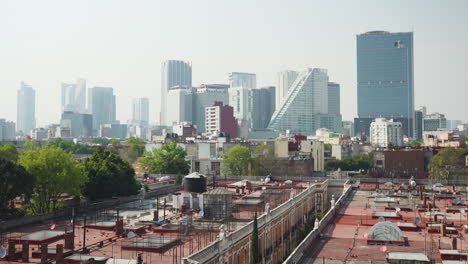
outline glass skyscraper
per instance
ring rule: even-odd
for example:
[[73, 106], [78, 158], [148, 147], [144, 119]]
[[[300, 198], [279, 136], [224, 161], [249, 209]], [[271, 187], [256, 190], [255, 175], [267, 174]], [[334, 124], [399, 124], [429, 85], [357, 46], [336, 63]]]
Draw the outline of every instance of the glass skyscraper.
[[171, 109], [168, 109], [167, 100], [167, 94], [170, 88], [177, 86], [185, 86], [192, 87], [192, 67], [190, 62], [181, 61], [175, 60], [170, 60], [163, 62], [161, 70], [162, 75], [161, 82], [161, 112], [160, 121], [162, 125], [167, 125], [167, 112]]
[[[396, 119], [403, 124], [403, 131], [405, 135], [413, 137], [414, 125], [414, 90], [413, 67], [413, 32], [393, 33], [382, 31], [372, 31], [357, 36], [357, 69], [358, 103], [358, 118], [365, 119], [381, 117]], [[361, 128], [357, 133], [365, 132], [369, 133], [368, 128]]]

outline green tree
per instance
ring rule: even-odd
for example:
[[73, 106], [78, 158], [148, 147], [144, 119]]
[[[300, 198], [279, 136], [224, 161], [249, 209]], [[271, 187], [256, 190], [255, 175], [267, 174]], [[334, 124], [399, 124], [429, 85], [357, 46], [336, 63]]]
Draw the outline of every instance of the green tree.
[[160, 148], [156, 149], [156, 148], [151, 151], [146, 153], [145, 156], [139, 159], [139, 163], [141, 164], [145, 171], [150, 173], [173, 174], [179, 174], [181, 175], [188, 174], [190, 168], [189, 163], [186, 159], [187, 154], [185, 150], [174, 142], [169, 144], [165, 144]]
[[20, 156], [19, 162], [28, 172], [34, 176], [35, 183], [31, 201], [27, 208], [34, 214], [47, 213], [53, 211], [61, 201], [61, 195], [66, 194], [76, 196], [80, 196], [82, 187], [86, 183], [87, 178], [84, 172], [82, 164], [74, 160], [71, 155], [60, 148], [55, 146], [46, 146], [39, 148], [33, 147]]
[[67, 152], [69, 152], [73, 154], [93, 154], [96, 150], [95, 148], [79, 143], [74, 143], [73, 141], [69, 140], [65, 140], [58, 138], [60, 139], [50, 140], [48, 141], [47, 145], [51, 146], [55, 146], [60, 148]]
[[120, 144], [120, 140], [116, 139], [100, 138], [94, 138], [92, 141], [93, 144], [99, 144], [104, 146], [111, 145], [118, 145]]
[[19, 155], [17, 148], [12, 144], [5, 144], [7, 145], [0, 146], [0, 159], [2, 158], [16, 163], [18, 161]]
[[248, 171], [250, 162], [250, 152], [248, 148], [244, 146], [235, 146], [229, 150], [229, 152], [223, 155], [222, 166], [221, 170], [223, 174], [228, 175], [239, 176], [244, 175], [248, 175]]
[[328, 144], [324, 144], [324, 150], [327, 151], [332, 151], [332, 144], [326, 143]]
[[257, 214], [255, 211], [255, 215], [254, 217], [252, 234], [251, 238], [250, 257], [250, 264], [256, 264], [260, 263], [259, 244], [258, 226], [257, 219]]
[[451, 180], [463, 178], [467, 175], [464, 169], [465, 163], [465, 156], [468, 155], [468, 149], [460, 149], [452, 148], [448, 147], [441, 150], [432, 158], [429, 165], [429, 169], [430, 177], [437, 180]]
[[407, 141], [409, 142], [405, 143], [405, 146], [419, 146], [423, 145], [423, 142], [419, 140], [410, 140], [412, 141]]
[[94, 200], [108, 198], [115, 196], [127, 196], [137, 194], [141, 188], [141, 184], [136, 181], [135, 176], [135, 172], [128, 162], [124, 160], [119, 156], [112, 152], [103, 148], [99, 148], [93, 155], [84, 161], [84, 167], [89, 180], [85, 186], [84, 193], [89, 199]]
[[270, 174], [271, 174], [274, 160], [274, 156], [273, 149], [270, 145], [266, 144], [262, 144], [257, 146], [256, 147], [253, 154], [252, 163], [252, 169], [253, 173], [252, 174], [256, 176], [266, 176]]
[[128, 162], [132, 164], [133, 163], [139, 158], [143, 156], [145, 149], [146, 142], [143, 140], [139, 138], [132, 137], [124, 141], [125, 145], [129, 145], [129, 147], [124, 149], [120, 152], [121, 157], [128, 161]]
[[8, 203], [17, 197], [24, 196], [28, 199], [33, 190], [34, 182], [34, 177], [30, 174], [21, 166], [14, 163], [13, 161], [0, 158], [0, 220], [3, 216], [7, 216], [13, 207]]

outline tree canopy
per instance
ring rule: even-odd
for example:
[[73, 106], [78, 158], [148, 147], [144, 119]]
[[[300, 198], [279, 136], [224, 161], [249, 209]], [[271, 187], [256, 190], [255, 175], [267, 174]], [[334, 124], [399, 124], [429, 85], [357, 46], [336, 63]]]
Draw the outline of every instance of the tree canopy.
[[47, 145], [59, 147], [60, 148], [67, 152], [69, 152], [73, 154], [93, 154], [96, 150], [95, 148], [79, 143], [74, 143], [73, 141], [69, 140], [65, 140], [58, 138], [60, 139], [50, 140], [48, 141]]
[[118, 145], [120, 144], [120, 140], [116, 139], [100, 138], [94, 138], [92, 141], [93, 144], [108, 145]]
[[331, 160], [327, 161], [325, 165], [325, 169], [329, 171], [331, 170], [335, 170], [340, 169], [344, 171], [355, 171], [363, 169], [366, 170], [372, 167], [373, 165], [373, 154], [372, 152], [368, 153], [370, 154], [356, 155], [350, 158], [348, 157], [341, 160]]
[[221, 170], [223, 174], [228, 175], [239, 176], [244, 175], [248, 175], [250, 160], [250, 152], [248, 148], [244, 146], [235, 146], [229, 150], [229, 152], [223, 155], [222, 166]]
[[129, 137], [124, 143], [130, 147], [126, 148], [125, 148], [120, 151], [120, 153], [121, 157], [128, 161], [129, 163], [133, 163], [140, 157], [142, 157], [145, 151], [145, 147], [146, 143], [143, 139], [133, 137]]
[[185, 150], [174, 142], [169, 144], [165, 144], [160, 148], [154, 149], [150, 152], [145, 153], [145, 156], [138, 160], [140, 164], [141, 164], [145, 171], [150, 173], [171, 174], [188, 174], [190, 168], [189, 163], [186, 159], [187, 154]]
[[17, 197], [21, 196], [25, 196], [25, 198], [29, 198], [30, 194], [32, 193], [34, 184], [34, 177], [29, 173], [21, 166], [14, 163], [13, 161], [1, 158], [0, 159], [0, 220], [4, 216], [6, 217], [13, 208], [10, 204], [11, 201]]
[[270, 174], [271, 174], [274, 160], [274, 155], [272, 146], [271, 146], [267, 144], [263, 144], [256, 146], [256, 147], [253, 154], [252, 163], [252, 174], [256, 176], [266, 176]]
[[46, 146], [39, 148], [33, 147], [20, 156], [19, 162], [28, 172], [34, 176], [35, 182], [31, 202], [28, 206], [32, 214], [47, 213], [53, 211], [61, 200], [63, 194], [69, 194], [75, 196], [80, 196], [82, 187], [86, 183], [87, 178], [84, 172], [82, 164], [74, 160], [71, 155], [60, 148], [55, 146]]
[[465, 165], [465, 156], [468, 155], [468, 149], [460, 149], [452, 148], [448, 147], [441, 150], [431, 159], [429, 166], [430, 177], [434, 179], [441, 180], [448, 180], [461, 179], [467, 176], [465, 170], [463, 169]]
[[141, 188], [141, 185], [135, 180], [135, 172], [128, 162], [127, 162], [111, 151], [100, 148], [93, 155], [84, 161], [84, 167], [89, 180], [84, 189], [84, 193], [89, 199], [94, 200], [114, 197], [115, 196], [127, 196], [137, 194]]
[[2, 158], [9, 161], [16, 162], [18, 161], [19, 155], [17, 148], [12, 144], [5, 144], [7, 145], [0, 146], [0, 159], [2, 159]]

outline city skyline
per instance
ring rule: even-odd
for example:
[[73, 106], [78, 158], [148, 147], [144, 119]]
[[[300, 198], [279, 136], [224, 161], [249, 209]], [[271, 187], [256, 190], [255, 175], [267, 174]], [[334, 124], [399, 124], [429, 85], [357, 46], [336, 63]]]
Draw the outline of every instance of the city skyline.
[[[147, 2], [143, 5], [122, 4], [113, 6], [104, 1], [89, 8], [90, 2], [84, 1], [80, 4], [68, 5], [55, 1], [46, 1], [40, 4], [26, 1], [21, 3], [3, 3], [0, 9], [0, 22], [8, 27], [0, 27], [0, 33], [11, 41], [0, 43], [0, 54], [2, 58], [0, 84], [3, 94], [0, 106], [1, 118], [16, 121], [16, 93], [22, 80], [36, 89], [36, 117], [38, 127], [60, 121], [61, 96], [60, 89], [62, 82], [69, 83], [79, 78], [87, 79], [87, 87], [102, 86], [113, 87], [117, 102], [117, 119], [123, 121], [131, 119], [132, 98], [145, 97], [150, 98], [150, 122], [154, 124], [159, 118], [161, 75], [161, 62], [171, 59], [190, 61], [193, 67], [193, 85], [197, 86], [203, 83], [229, 83], [228, 72], [247, 72], [257, 74], [257, 87], [277, 85], [277, 73], [287, 70], [299, 70], [309, 67], [327, 68], [334, 81], [340, 84], [342, 96], [341, 105], [343, 120], [351, 120], [357, 116], [356, 46], [355, 36], [375, 29], [393, 32], [414, 31], [414, 46], [415, 108], [425, 104], [431, 112], [442, 112], [450, 120], [467, 120], [468, 107], [462, 98], [468, 98], [468, 90], [462, 86], [468, 82], [467, 77], [462, 73], [467, 67], [468, 50], [462, 49], [468, 41], [468, 34], [461, 29], [468, 19], [462, 14], [468, 4], [462, 1], [444, 3], [416, 1], [409, 3], [398, 1], [392, 3], [365, 1], [358, 9], [345, 1], [336, 1], [314, 5], [305, 1], [296, 1], [296, 5], [272, 3], [268, 11], [261, 9], [265, 2], [252, 3], [244, 1], [233, 3], [214, 3], [209, 1], [176, 3]], [[220, 16], [220, 12], [227, 16], [220, 20], [221, 29], [228, 24], [236, 34], [242, 32], [258, 45], [247, 45], [244, 40], [229, 38], [233, 32], [223, 32], [202, 15]], [[325, 16], [293, 16], [294, 12], [304, 13], [317, 8], [325, 13], [333, 11], [337, 21], [328, 21], [322, 28], [316, 26]], [[202, 44], [181, 41], [182, 35], [196, 40], [215, 35], [221, 40], [230, 39], [222, 48], [202, 40]], [[160, 22], [168, 19], [180, 9], [191, 24], [187, 29], [183, 21], [162, 28]], [[229, 21], [236, 10], [244, 8], [248, 4], [249, 8], [239, 26]], [[83, 10], [90, 10], [85, 19], [77, 20], [61, 20], [69, 9], [73, 18]], [[97, 21], [99, 13], [109, 7], [111, 11], [107, 22]], [[65, 48], [58, 46], [78, 34], [84, 34], [85, 38], [71, 43]], [[23, 40], [26, 36], [39, 38], [34, 47]], [[294, 41], [270, 42], [277, 37], [279, 32], [283, 38]], [[303, 29], [312, 30], [314, 37], [303, 36]], [[155, 9], [161, 18], [153, 19], [149, 14]], [[108, 33], [102, 36], [97, 31], [110, 28]], [[156, 33], [156, 38], [147, 37], [146, 32]], [[34, 19], [39, 14], [47, 18], [43, 20]], [[368, 14], [369, 10], [374, 10], [368, 17], [358, 14]], [[355, 8], [351, 15], [346, 7]], [[244, 28], [249, 22], [252, 27]]]

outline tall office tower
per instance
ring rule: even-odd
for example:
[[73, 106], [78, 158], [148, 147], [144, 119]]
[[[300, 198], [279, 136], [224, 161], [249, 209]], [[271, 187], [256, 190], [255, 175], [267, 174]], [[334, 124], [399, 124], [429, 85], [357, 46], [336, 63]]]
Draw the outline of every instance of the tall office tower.
[[62, 83], [62, 111], [70, 111], [80, 113], [86, 113], [86, 81], [83, 79], [78, 79], [76, 84]]
[[299, 73], [300, 72], [294, 71], [284, 71], [279, 73], [278, 74], [278, 83], [276, 89], [276, 91], [275, 108], [280, 107], [279, 106], [281, 102], [286, 96], [290, 88], [296, 79]]
[[174, 86], [169, 89], [167, 96], [168, 109], [167, 118], [167, 125], [171, 126], [179, 124], [182, 122], [186, 121], [191, 123], [193, 118], [192, 113], [193, 112], [192, 107], [192, 88], [187, 86]]
[[337, 83], [329, 82], [328, 85], [328, 114], [334, 114], [339, 115], [341, 114], [340, 105], [340, 85]]
[[256, 88], [256, 74], [252, 73], [231, 72], [230, 74], [229, 72], [229, 81], [230, 87], [242, 87], [250, 89], [252, 89]]
[[208, 84], [197, 88], [193, 90], [192, 107], [192, 113], [193, 117], [192, 120], [193, 124], [197, 126], [197, 131], [200, 133], [205, 132], [205, 111], [206, 107], [210, 106], [216, 101], [222, 102], [225, 106], [229, 104], [229, 98], [228, 91], [229, 85], [221, 84]]
[[251, 116], [252, 120], [251, 124], [251, 128], [256, 129], [263, 129], [267, 128], [270, 121], [272, 115], [275, 110], [275, 87], [263, 87], [258, 89], [252, 89], [251, 92], [252, 107]]
[[93, 121], [93, 130], [97, 131], [102, 124], [113, 124], [116, 120], [116, 102], [115, 97], [113, 93], [113, 88], [107, 87], [94, 87], [89, 89], [88, 100], [88, 104], [89, 110], [92, 115]]
[[161, 81], [162, 79], [161, 88], [161, 109], [160, 122], [163, 126], [167, 124], [167, 116], [168, 112], [167, 107], [167, 94], [170, 88], [177, 86], [185, 86], [192, 87], [192, 66], [190, 62], [181, 61], [175, 60], [170, 60], [163, 62], [161, 69], [162, 73]]
[[20, 131], [25, 135], [30, 135], [32, 129], [34, 129], [36, 125], [35, 112], [35, 90], [30, 86], [21, 81], [21, 86], [18, 91], [17, 98], [17, 130]]
[[424, 114], [421, 110], [417, 110], [416, 112], [415, 110], [415, 132], [414, 134], [416, 139], [418, 140], [422, 140], [423, 138], [423, 118]]
[[413, 67], [413, 32], [393, 33], [382, 31], [372, 31], [357, 36], [357, 68], [358, 102], [358, 119], [363, 119], [355, 121], [356, 134], [365, 133], [367, 136], [369, 132], [369, 126], [373, 118], [382, 117], [395, 119], [403, 124], [403, 133], [410, 137], [414, 137], [414, 90]]
[[86, 114], [76, 113], [68, 111], [64, 111], [61, 116], [61, 128], [67, 128], [70, 132], [70, 136], [73, 138], [89, 137], [93, 136], [92, 131], [93, 133], [93, 118], [91, 114]]
[[292, 132], [300, 134], [314, 134], [317, 128], [317, 119], [319, 115], [328, 113], [328, 77], [327, 70], [323, 69], [309, 69], [300, 73], [288, 92], [287, 97], [283, 99], [281, 103], [275, 111], [268, 126], [269, 129], [280, 131], [292, 130]]
[[211, 106], [205, 108], [205, 123], [206, 133], [213, 134], [221, 132], [226, 133], [231, 137], [234, 138], [238, 136], [238, 130], [237, 121], [234, 116], [233, 107], [228, 105], [223, 105], [223, 103], [215, 101]]
[[149, 123], [149, 99], [147, 98], [137, 98], [132, 100], [132, 121], [138, 123], [142, 125], [148, 125]]

